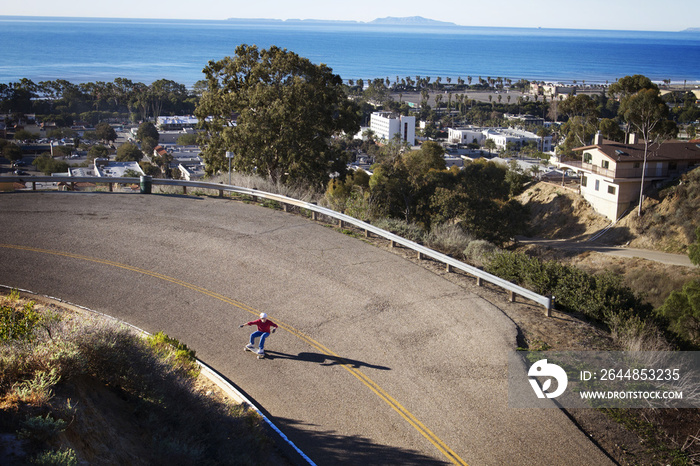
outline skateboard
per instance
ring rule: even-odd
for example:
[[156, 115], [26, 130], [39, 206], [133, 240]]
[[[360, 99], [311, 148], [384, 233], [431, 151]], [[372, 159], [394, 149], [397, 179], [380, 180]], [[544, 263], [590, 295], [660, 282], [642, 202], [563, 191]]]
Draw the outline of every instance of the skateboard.
[[245, 346], [244, 349], [244, 351], [248, 352], [249, 351], [257, 355], [257, 359], [263, 359], [265, 356], [264, 350], [262, 353], [258, 353], [258, 351], [247, 346]]

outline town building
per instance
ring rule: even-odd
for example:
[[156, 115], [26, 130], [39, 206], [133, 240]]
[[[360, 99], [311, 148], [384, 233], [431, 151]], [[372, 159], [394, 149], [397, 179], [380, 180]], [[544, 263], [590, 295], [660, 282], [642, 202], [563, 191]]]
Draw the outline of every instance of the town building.
[[550, 152], [552, 149], [552, 136], [541, 137], [531, 132], [510, 128], [482, 128], [469, 126], [471, 127], [448, 128], [448, 139], [449, 143], [464, 144], [476, 143], [482, 145], [488, 139], [492, 139], [495, 143], [498, 150], [505, 150], [509, 148], [509, 145], [517, 150], [521, 149], [530, 142], [535, 142], [537, 145], [537, 150], [541, 152]]
[[397, 135], [399, 136], [401, 141], [405, 142], [412, 146], [415, 145], [415, 129], [416, 123], [415, 116], [405, 116], [396, 114], [389, 112], [372, 112], [370, 119], [370, 129], [375, 135], [377, 139], [389, 142]]
[[191, 116], [158, 116], [156, 125], [159, 131], [181, 131], [184, 129], [194, 129], [199, 122], [198, 118]]
[[662, 144], [649, 144], [646, 165], [643, 175], [645, 145], [632, 140], [627, 144], [603, 140], [600, 132], [595, 138], [593, 145], [578, 148], [574, 150], [581, 153], [581, 161], [566, 161], [561, 163], [562, 168], [574, 170], [580, 176], [580, 193], [596, 211], [614, 221], [621, 217], [629, 208], [638, 203], [642, 184], [642, 174], [644, 181], [644, 190], [653, 185], [675, 178], [688, 171], [700, 166], [700, 144], [693, 142], [670, 141]]

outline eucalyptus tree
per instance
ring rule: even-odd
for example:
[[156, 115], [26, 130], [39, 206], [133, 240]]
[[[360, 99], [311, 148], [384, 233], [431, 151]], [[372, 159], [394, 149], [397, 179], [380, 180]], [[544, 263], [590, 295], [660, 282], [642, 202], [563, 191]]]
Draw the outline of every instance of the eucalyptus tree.
[[211, 62], [203, 69], [207, 82], [207, 90], [203, 93], [195, 112], [205, 131], [201, 140], [208, 173], [227, 169], [226, 152], [231, 150], [235, 155], [232, 161], [237, 170], [257, 173], [285, 183], [304, 183], [325, 186], [332, 172], [344, 173], [348, 155], [333, 143], [333, 138], [343, 133], [354, 134], [359, 131], [361, 117], [358, 106], [348, 98], [341, 78], [324, 64], [316, 65], [292, 52], [273, 46], [266, 50], [244, 44], [237, 47], [234, 56]]
[[637, 216], [641, 216], [645, 175], [649, 146], [655, 140], [659, 142], [677, 133], [676, 125], [668, 120], [669, 109], [661, 98], [658, 88], [649, 88], [640, 90], [622, 101], [620, 108], [620, 113], [625, 121], [638, 132], [643, 141], [644, 147], [644, 153], [639, 203]]

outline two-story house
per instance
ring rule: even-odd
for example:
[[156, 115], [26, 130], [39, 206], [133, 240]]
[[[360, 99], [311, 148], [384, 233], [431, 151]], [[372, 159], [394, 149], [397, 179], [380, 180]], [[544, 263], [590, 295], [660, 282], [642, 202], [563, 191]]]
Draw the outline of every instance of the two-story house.
[[[580, 193], [596, 211], [615, 221], [633, 205], [638, 203], [642, 181], [645, 145], [632, 141], [628, 144], [606, 141], [598, 133], [593, 145], [574, 149], [582, 154], [581, 161], [560, 163], [562, 167], [576, 171], [580, 177]], [[695, 142], [669, 141], [662, 144], [649, 144], [646, 167], [643, 190], [660, 181], [674, 178], [700, 165], [700, 145]]]

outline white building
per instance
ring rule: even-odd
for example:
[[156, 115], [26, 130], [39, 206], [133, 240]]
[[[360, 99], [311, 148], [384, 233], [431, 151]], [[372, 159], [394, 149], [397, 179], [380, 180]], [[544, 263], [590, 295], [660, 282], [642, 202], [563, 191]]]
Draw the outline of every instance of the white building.
[[95, 175], [99, 177], [126, 177], [125, 173], [128, 171], [133, 171], [139, 176], [145, 175], [138, 163], [133, 161], [129, 162], [122, 162], [108, 161], [110, 159], [96, 158], [94, 162], [94, 167]]
[[415, 145], [415, 124], [416, 126], [415, 116], [406, 116], [394, 114], [390, 112], [375, 112], [371, 114], [370, 123], [370, 128], [378, 139], [390, 141], [398, 134], [401, 140], [411, 145]]
[[488, 139], [492, 139], [499, 150], [505, 150], [511, 142], [518, 150], [530, 142], [536, 142], [538, 150], [542, 152], [550, 152], [552, 149], [552, 136], [541, 137], [533, 133], [527, 131], [514, 129], [496, 128], [463, 127], [459, 128], [448, 128], [448, 139], [450, 143], [464, 144], [477, 143], [481, 145]]
[[450, 143], [461, 144], [469, 144], [476, 143], [481, 145], [485, 139], [484, 132], [484, 128], [471, 126], [466, 127], [454, 128], [448, 128], [448, 140]]

